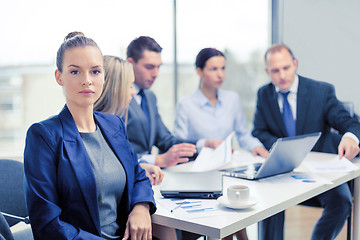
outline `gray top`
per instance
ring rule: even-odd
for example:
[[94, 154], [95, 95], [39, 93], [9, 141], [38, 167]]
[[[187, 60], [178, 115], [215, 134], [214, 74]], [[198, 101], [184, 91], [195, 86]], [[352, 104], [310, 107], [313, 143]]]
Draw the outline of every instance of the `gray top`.
[[119, 227], [118, 223], [116, 222], [117, 218], [117, 210], [121, 200], [126, 183], [126, 175], [123, 167], [119, 160], [107, 143], [98, 127], [95, 132], [84, 133], [80, 133], [91, 162], [95, 177], [99, 207], [101, 231], [104, 238], [107, 239], [117, 239], [120, 237], [115, 235]]

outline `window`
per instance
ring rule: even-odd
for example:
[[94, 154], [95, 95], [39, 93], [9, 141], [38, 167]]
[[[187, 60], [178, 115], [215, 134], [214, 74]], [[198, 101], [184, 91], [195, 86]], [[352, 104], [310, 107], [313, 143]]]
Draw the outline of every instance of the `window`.
[[195, 1], [187, 0], [182, 0], [178, 2], [178, 30], [177, 34], [178, 38], [179, 77], [178, 96], [181, 97], [195, 91], [199, 86], [199, 78], [196, 73], [195, 68], [195, 60], [196, 56], [201, 49], [207, 47], [213, 47], [218, 49], [224, 53], [227, 60], [226, 71], [226, 78], [223, 85], [223, 89], [233, 90], [238, 92], [249, 123], [251, 123], [255, 109], [257, 88], [265, 83], [265, 78], [263, 55], [269, 43], [268, 18], [268, 0], [247, 0], [243, 1], [233, 0], [218, 1], [212, 0], [199, 0]]
[[[64, 0], [57, 3], [45, 0], [12, 0], [0, 8], [0, 20], [3, 24], [0, 51], [0, 155], [15, 154], [22, 155], [25, 135], [29, 126], [59, 112], [65, 103], [61, 87], [56, 84], [54, 76], [56, 52], [66, 34], [72, 31], [81, 31], [96, 41], [104, 54], [126, 57], [126, 48], [130, 41], [141, 35], [152, 36], [163, 48], [162, 57], [164, 64], [161, 68], [159, 76], [152, 89], [157, 95], [159, 110], [165, 123], [171, 131], [173, 125], [175, 105], [174, 94], [175, 89], [173, 72], [174, 44], [173, 8], [174, 1], [162, 0], [153, 1], [143, 0], [107, 0], [103, 1], [83, 0], [78, 1]], [[268, 0], [196, 0], [198, 1], [182, 0], [177, 2], [177, 41], [179, 84], [176, 90], [179, 97], [192, 93], [198, 85], [198, 79], [193, 64], [196, 55], [201, 48], [212, 46], [225, 52], [227, 59], [227, 78], [223, 88], [238, 90], [250, 122], [255, 103], [255, 93], [259, 85], [264, 82], [262, 56], [268, 42]]]

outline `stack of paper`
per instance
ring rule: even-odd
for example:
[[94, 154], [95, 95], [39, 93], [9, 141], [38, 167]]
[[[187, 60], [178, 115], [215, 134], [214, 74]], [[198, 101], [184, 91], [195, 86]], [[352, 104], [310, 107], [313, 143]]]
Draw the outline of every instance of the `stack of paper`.
[[205, 147], [201, 150], [198, 156], [194, 162], [192, 167], [191, 167], [190, 171], [195, 172], [210, 171], [215, 170], [220, 168], [232, 160], [232, 138], [234, 134], [234, 132], [232, 132], [232, 133], [228, 135], [226, 139], [215, 149], [213, 149]]

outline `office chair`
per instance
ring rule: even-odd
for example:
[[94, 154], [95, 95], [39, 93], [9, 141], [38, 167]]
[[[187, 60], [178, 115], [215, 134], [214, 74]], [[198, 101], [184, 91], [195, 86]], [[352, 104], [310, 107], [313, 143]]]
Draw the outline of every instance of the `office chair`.
[[355, 114], [354, 109], [354, 103], [352, 102], [342, 102], [342, 103], [345, 108], [349, 113], [351, 117], [354, 117]]
[[0, 212], [0, 240], [14, 240], [13, 236], [10, 230], [10, 228], [7, 222], [2, 214]]
[[[354, 103], [352, 102], [341, 102], [341, 103], [345, 109], [346, 110], [347, 110], [352, 118], [354, 117], [358, 117], [357, 116], [355, 113], [354, 108], [355, 110]], [[331, 132], [337, 134], [338, 134], [338, 131], [332, 128], [331, 127]]]
[[[1, 215], [6, 221], [9, 227], [13, 226], [21, 221], [26, 222], [24, 223], [29, 224], [29, 222], [25, 200], [24, 187], [23, 188], [24, 178], [24, 170], [23, 163], [19, 161], [6, 159], [0, 159], [0, 211]], [[29, 225], [26, 236], [18, 239], [33, 239], [31, 231], [30, 225]]]

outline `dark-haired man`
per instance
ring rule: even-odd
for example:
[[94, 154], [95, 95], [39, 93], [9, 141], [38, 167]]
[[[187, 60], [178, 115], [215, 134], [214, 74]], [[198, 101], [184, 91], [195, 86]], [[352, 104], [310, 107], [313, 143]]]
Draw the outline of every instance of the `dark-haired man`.
[[[266, 72], [271, 77], [271, 83], [259, 88], [254, 124], [253, 135], [259, 139], [268, 150], [278, 138], [317, 132], [322, 132], [322, 135], [312, 151], [332, 153], [338, 153], [340, 158], [344, 157], [351, 159], [359, 153], [360, 124], [356, 119], [352, 118], [341, 103], [336, 97], [334, 87], [330, 84], [309, 79], [296, 74], [298, 63], [292, 52], [286, 45], [278, 44], [269, 48], [265, 54]], [[351, 193], [347, 184], [343, 184], [335, 188], [317, 196], [309, 201], [320, 204], [324, 209], [323, 213], [314, 228], [311, 239], [315, 240], [324, 239], [334, 239], [340, 232], [351, 211], [352, 203]], [[274, 215], [259, 223], [259, 239], [265, 240], [280, 240], [284, 238], [284, 211]], [[342, 136], [330, 131], [331, 127], [339, 131]]]
[[[190, 157], [196, 153], [196, 146], [181, 139], [172, 136], [169, 131], [163, 123], [158, 111], [156, 96], [150, 89], [158, 75], [159, 69], [162, 64], [161, 55], [162, 48], [152, 37], [142, 36], [133, 40], [129, 45], [127, 49], [127, 60], [133, 64], [135, 76], [135, 81], [134, 86], [137, 93], [133, 98], [129, 107], [127, 129], [129, 140], [131, 144], [137, 153], [140, 160], [141, 161], [156, 165], [162, 167], [167, 167], [175, 165], [179, 163], [188, 161]], [[157, 147], [162, 154], [155, 155], [151, 155], [151, 150], [153, 146]]]

